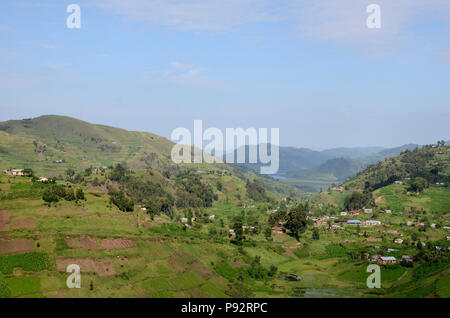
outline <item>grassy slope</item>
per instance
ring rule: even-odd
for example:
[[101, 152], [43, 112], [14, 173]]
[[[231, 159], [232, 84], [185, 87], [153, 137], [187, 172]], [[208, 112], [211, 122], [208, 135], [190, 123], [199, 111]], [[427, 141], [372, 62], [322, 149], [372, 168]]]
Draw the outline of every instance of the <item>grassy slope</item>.
[[[157, 168], [161, 168], [169, 164], [170, 151], [173, 143], [166, 139], [150, 133], [132, 132], [117, 128], [100, 125], [94, 125], [73, 118], [58, 116], [43, 116], [31, 120], [7, 121], [0, 124], [1, 142], [0, 146], [2, 165], [14, 167], [31, 167], [39, 173], [61, 173], [70, 166], [78, 170], [92, 166], [97, 167], [122, 162], [127, 162], [131, 168], [143, 168], [148, 165]], [[56, 160], [65, 160], [67, 163], [52, 163]], [[32, 143], [37, 141], [37, 147]], [[42, 151], [45, 144], [46, 151]]]

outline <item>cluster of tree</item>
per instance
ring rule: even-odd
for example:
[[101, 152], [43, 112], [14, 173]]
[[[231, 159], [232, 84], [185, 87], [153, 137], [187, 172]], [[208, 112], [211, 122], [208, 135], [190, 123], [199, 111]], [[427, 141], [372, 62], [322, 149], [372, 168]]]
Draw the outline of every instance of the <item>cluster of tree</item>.
[[213, 186], [203, 183], [198, 175], [194, 174], [189, 171], [180, 173], [176, 178], [177, 190], [177, 195], [176, 206], [180, 208], [195, 207], [211, 207], [214, 200], [219, 199], [215, 193], [214, 195]]
[[[425, 146], [421, 148], [413, 150], [406, 150], [400, 154], [399, 158], [394, 158], [386, 159], [386, 161], [371, 165], [364, 170], [357, 174], [356, 178], [363, 180], [365, 189], [369, 191], [375, 190], [393, 183], [398, 180], [408, 177], [413, 179], [419, 177], [425, 179], [428, 183], [441, 182], [449, 183], [450, 177], [446, 172], [446, 166], [438, 162], [434, 162], [436, 151], [432, 146]], [[440, 146], [446, 145], [440, 142], [439, 143]]]
[[300, 203], [290, 209], [287, 215], [286, 222], [283, 227], [289, 231], [289, 235], [290, 235], [299, 240], [300, 234], [306, 231], [307, 225], [307, 214], [309, 210], [308, 202], [304, 204]]
[[75, 201], [86, 200], [85, 197], [84, 192], [80, 187], [75, 191], [72, 187], [67, 187], [64, 185], [54, 185], [44, 190], [42, 199], [49, 204], [53, 202], [59, 202], [60, 199], [64, 199], [67, 201]]
[[256, 180], [252, 180], [254, 181], [247, 180], [246, 185], [246, 189], [248, 197], [256, 202], [272, 202], [273, 200], [267, 195], [266, 190], [262, 184]]
[[429, 186], [428, 182], [425, 178], [419, 177], [417, 177], [412, 180], [411, 179], [409, 190], [416, 192], [421, 192], [426, 188]]
[[366, 208], [375, 206], [375, 204], [372, 193], [373, 192], [365, 191], [361, 192], [355, 191], [353, 191], [351, 195], [346, 197], [344, 203], [344, 208], [347, 210], [358, 210], [363, 208], [366, 207]]
[[134, 210], [134, 203], [132, 199], [126, 197], [126, 196], [123, 191], [119, 190], [120, 191], [110, 190], [109, 192], [110, 198], [110, 202], [118, 207], [120, 211], [126, 212], [130, 212]]
[[255, 257], [251, 263], [249, 268], [248, 271], [248, 275], [251, 277], [255, 279], [264, 279], [267, 277], [273, 277], [276, 275], [277, 271], [278, 270], [276, 266], [272, 265], [271, 265], [269, 269], [264, 268], [261, 264], [260, 260], [260, 256], [255, 256]]

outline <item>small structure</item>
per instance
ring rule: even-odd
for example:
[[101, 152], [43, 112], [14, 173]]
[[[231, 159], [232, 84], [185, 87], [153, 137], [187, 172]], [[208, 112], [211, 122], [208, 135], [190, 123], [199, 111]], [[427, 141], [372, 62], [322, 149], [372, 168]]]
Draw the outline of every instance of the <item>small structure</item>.
[[361, 221], [359, 220], [349, 220], [348, 219], [347, 224], [352, 225], [356, 225], [361, 224]]
[[372, 213], [373, 210], [370, 208], [365, 208], [364, 210], [364, 214], [365, 213], [367, 214]]
[[378, 261], [380, 262], [378, 263], [385, 264], [395, 264], [397, 261], [395, 257], [393, 256], [381, 256]]
[[353, 210], [349, 212], [351, 213], [349, 214], [354, 215], [359, 215], [360, 212], [357, 210]]
[[376, 226], [381, 225], [381, 222], [377, 220], [366, 220], [365, 223], [367, 226]]
[[394, 183], [399, 185], [403, 185], [403, 181], [399, 180], [395, 181]]
[[413, 256], [407, 255], [403, 255], [402, 257], [402, 261], [403, 260], [407, 262], [413, 262]]
[[16, 176], [24, 176], [24, 172], [23, 169], [14, 169], [10, 170], [5, 170], [3, 171], [5, 175]]
[[209, 217], [209, 221], [210, 219], [211, 221], [215, 219], [215, 215], [210, 215]]
[[402, 239], [398, 238], [394, 240], [394, 243], [399, 244], [401, 244], [405, 241]]
[[347, 214], [347, 212], [343, 211], [341, 212], [340, 213], [341, 216], [346, 216]]
[[181, 220], [182, 223], [187, 223], [188, 221], [189, 220], [185, 217], [181, 218]]
[[341, 226], [339, 225], [332, 225], [331, 228], [334, 229], [341, 229]]
[[40, 182], [47, 183], [49, 181], [48, 178], [44, 177], [39, 177], [37, 181]]
[[279, 233], [283, 233], [283, 229], [280, 227], [272, 227], [272, 231], [275, 232]]
[[385, 213], [390, 214], [393, 212], [389, 209], [387, 209], [386, 208]]

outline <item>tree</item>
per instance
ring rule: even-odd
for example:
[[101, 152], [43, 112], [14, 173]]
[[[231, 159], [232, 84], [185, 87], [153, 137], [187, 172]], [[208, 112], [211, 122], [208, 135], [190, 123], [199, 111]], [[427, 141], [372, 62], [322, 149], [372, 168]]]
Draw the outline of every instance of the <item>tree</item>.
[[285, 225], [286, 229], [290, 230], [290, 234], [298, 240], [299, 239], [299, 235], [305, 231], [307, 226], [306, 212], [308, 209], [307, 205], [299, 204], [291, 209], [288, 214], [287, 217], [287, 221]]
[[45, 190], [43, 194], [43, 200], [48, 203], [51, 204], [53, 202], [58, 202], [59, 200], [58, 195], [50, 188], [49, 188]]
[[239, 245], [241, 245], [243, 240], [243, 220], [242, 216], [236, 216], [234, 220], [233, 227], [235, 235], [235, 242]]
[[264, 235], [266, 239], [270, 239], [272, 236], [272, 231], [270, 227], [266, 228], [264, 231]]
[[76, 199], [75, 194], [73, 190], [74, 189], [68, 189], [66, 192], [65, 200], [66, 199], [68, 201], [74, 201]]
[[315, 240], [319, 240], [320, 238], [319, 230], [316, 228], [314, 228], [312, 232], [312, 238]]
[[250, 265], [250, 268], [248, 269], [248, 273], [250, 277], [252, 277], [256, 279], [262, 279], [265, 277], [265, 273], [266, 271], [260, 262], [260, 256], [255, 256], [255, 257]]
[[417, 192], [421, 192], [426, 188], [428, 187], [428, 183], [427, 180], [421, 177], [417, 177], [411, 181], [410, 188], [410, 190]]
[[68, 168], [66, 171], [66, 175], [68, 180], [70, 180], [74, 177], [75, 173], [75, 170], [71, 168]]
[[76, 199], [79, 200], [85, 200], [85, 196], [83, 191], [80, 187], [78, 190], [77, 188], [76, 195]]

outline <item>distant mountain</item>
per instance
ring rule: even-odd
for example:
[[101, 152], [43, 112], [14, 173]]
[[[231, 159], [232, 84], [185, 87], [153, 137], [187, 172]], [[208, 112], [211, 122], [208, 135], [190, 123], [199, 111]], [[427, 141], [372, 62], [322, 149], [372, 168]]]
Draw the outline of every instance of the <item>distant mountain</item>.
[[356, 158], [368, 156], [379, 153], [380, 152], [386, 149], [382, 147], [354, 147], [350, 148], [342, 147], [341, 148], [337, 148], [325, 150], [322, 151], [323, 154], [327, 154], [331, 157], [336, 158], [340, 157], [343, 158]]

